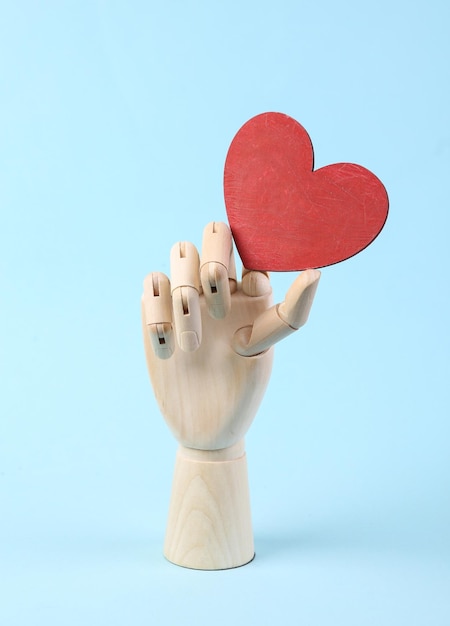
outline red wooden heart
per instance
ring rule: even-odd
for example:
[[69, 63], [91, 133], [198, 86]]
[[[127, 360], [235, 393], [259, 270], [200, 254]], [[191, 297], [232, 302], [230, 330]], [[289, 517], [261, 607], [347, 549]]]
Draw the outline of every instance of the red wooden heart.
[[382, 229], [388, 214], [388, 196], [382, 183], [373, 173], [359, 165], [347, 163], [332, 164], [313, 171], [313, 148], [308, 134], [300, 124], [285, 114], [269, 112], [261, 114], [249, 120], [238, 132], [231, 143], [225, 163], [224, 186], [226, 209], [233, 236], [244, 266], [249, 269], [272, 271], [290, 271], [327, 266], [344, 260], [358, 253], [370, 244]]

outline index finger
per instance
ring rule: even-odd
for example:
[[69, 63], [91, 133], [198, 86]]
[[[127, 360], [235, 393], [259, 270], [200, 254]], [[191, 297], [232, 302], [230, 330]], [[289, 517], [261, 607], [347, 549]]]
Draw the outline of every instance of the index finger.
[[205, 227], [203, 235], [202, 252], [200, 267], [200, 277], [204, 295], [209, 314], [216, 319], [222, 319], [227, 315], [231, 307], [231, 291], [235, 289], [236, 277], [234, 259], [232, 252], [232, 238], [231, 231], [225, 223], [219, 222], [211, 222]]

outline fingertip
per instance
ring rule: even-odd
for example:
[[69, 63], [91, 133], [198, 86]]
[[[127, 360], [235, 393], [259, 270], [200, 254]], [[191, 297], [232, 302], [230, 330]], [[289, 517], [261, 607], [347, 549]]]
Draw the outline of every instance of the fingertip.
[[321, 271], [317, 269], [308, 269], [303, 271], [303, 272], [299, 275], [304, 277], [306, 284], [310, 285], [314, 283], [314, 282], [318, 282], [321, 276]]
[[225, 267], [228, 273], [232, 264], [231, 262], [233, 246], [231, 232], [228, 226], [222, 222], [210, 222], [205, 228], [203, 234], [201, 258], [201, 267], [212, 262], [219, 263]]
[[184, 352], [193, 352], [197, 350], [200, 346], [200, 341], [198, 335], [195, 331], [184, 331], [179, 334], [178, 339], [180, 347]]
[[314, 299], [321, 273], [318, 269], [310, 269], [302, 272], [296, 279], [289, 289], [283, 302], [279, 305], [278, 310], [280, 315], [284, 321], [294, 328], [298, 329], [306, 323]]
[[242, 291], [247, 295], [253, 297], [268, 295], [272, 292], [272, 290], [269, 277], [267, 273], [258, 271], [251, 271], [244, 269], [242, 279]]
[[174, 351], [174, 342], [172, 324], [152, 324], [147, 326], [147, 331], [153, 351], [157, 357], [163, 360], [166, 360], [171, 357]]
[[200, 277], [209, 315], [215, 319], [222, 319], [227, 316], [231, 308], [231, 294], [235, 289], [235, 267], [233, 253], [232, 235], [228, 225], [222, 222], [211, 222], [204, 228], [202, 247]]
[[181, 286], [191, 286], [199, 291], [200, 287], [199, 280], [199, 255], [196, 247], [191, 242], [183, 241], [175, 244], [172, 248], [170, 254], [171, 279], [172, 287], [172, 291]]
[[142, 301], [143, 301], [145, 315], [147, 324], [172, 323], [171, 295], [171, 289], [170, 282], [167, 276], [160, 272], [153, 272], [146, 276], [144, 280]]

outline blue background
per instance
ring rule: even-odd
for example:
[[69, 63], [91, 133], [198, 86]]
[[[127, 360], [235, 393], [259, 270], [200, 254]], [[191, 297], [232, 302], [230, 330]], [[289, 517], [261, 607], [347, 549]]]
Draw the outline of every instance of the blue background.
[[[0, 36], [0, 387], [0, 622], [6, 626], [52, 625], [125, 626], [189, 624], [446, 625], [450, 623], [449, 301], [448, 266], [450, 129], [449, 122], [449, 6], [446, 0], [357, 2], [254, 1], [19, 1], [1, 3]], [[178, 568], [163, 560], [162, 548], [176, 445], [159, 414], [148, 380], [141, 342], [139, 308], [142, 279], [150, 270], [168, 271], [169, 249], [180, 238], [200, 244], [203, 227], [210, 220], [226, 220], [222, 187], [223, 163], [234, 132], [251, 117], [268, 109], [287, 113], [304, 125], [314, 142], [316, 167], [343, 160], [362, 164], [380, 177], [389, 191], [391, 211], [385, 228], [375, 243], [355, 258], [324, 270], [308, 326], [277, 347], [272, 381], [247, 440], [257, 558], [249, 567], [207, 574]], [[281, 300], [294, 275], [273, 274], [275, 298]]]

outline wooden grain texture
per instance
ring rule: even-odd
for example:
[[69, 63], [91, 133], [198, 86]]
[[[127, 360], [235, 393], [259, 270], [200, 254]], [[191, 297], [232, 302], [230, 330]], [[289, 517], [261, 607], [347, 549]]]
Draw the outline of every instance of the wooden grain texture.
[[380, 232], [387, 218], [389, 203], [387, 193], [382, 183], [372, 172], [357, 164], [339, 163], [313, 170], [313, 150], [311, 141], [305, 129], [293, 119], [281, 113], [264, 113], [249, 120], [238, 132], [231, 143], [226, 159], [224, 175], [224, 190], [227, 213], [234, 240], [245, 266], [254, 270], [277, 271], [289, 271], [323, 267], [342, 261], [358, 253], [370, 244]]
[[165, 557], [175, 564], [195, 569], [212, 570], [232, 568], [246, 564], [254, 558], [254, 551], [246, 457], [239, 442], [235, 448], [240, 448], [238, 457], [225, 460], [212, 460], [208, 452], [204, 453], [209, 460], [203, 460], [201, 451], [180, 449], [177, 454], [164, 550]]

